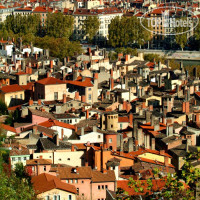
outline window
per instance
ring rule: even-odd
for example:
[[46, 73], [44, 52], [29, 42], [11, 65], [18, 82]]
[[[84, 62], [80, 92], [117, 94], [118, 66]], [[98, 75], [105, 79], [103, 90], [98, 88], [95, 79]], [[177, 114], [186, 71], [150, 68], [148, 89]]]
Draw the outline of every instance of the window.
[[79, 188], [77, 188], [77, 192], [79, 195]]
[[13, 156], [12, 161], [15, 161], [15, 158]]
[[121, 130], [123, 126], [120, 122], [120, 128]]
[[66, 180], [66, 183], [69, 183], [69, 180]]
[[24, 160], [26, 160], [26, 157], [24, 157]]
[[88, 95], [88, 100], [91, 100], [91, 94]]
[[53, 200], [60, 200], [60, 195], [54, 195]]
[[81, 182], [84, 183], [84, 181]]
[[98, 138], [101, 138], [101, 135], [98, 135]]
[[15, 99], [19, 98], [18, 97], [18, 95], [15, 95]]
[[104, 189], [104, 185], [102, 185], [102, 189]]
[[68, 200], [72, 200], [72, 195], [68, 195]]
[[22, 99], [22, 94], [20, 94], [20, 99]]
[[73, 179], [71, 179], [71, 183], [73, 183]]
[[111, 125], [111, 128], [113, 128], [113, 125]]
[[110, 138], [109, 141], [109, 143], [112, 143], [112, 138]]
[[54, 100], [58, 100], [58, 92], [54, 92]]
[[49, 200], [50, 200], [50, 197], [49, 196], [45, 196], [47, 197], [44, 199]]
[[45, 167], [44, 165], [43, 170], [46, 171], [46, 166]]
[[88, 91], [91, 91], [91, 88], [88, 88]]
[[100, 185], [98, 185], [98, 190], [100, 190]]
[[21, 157], [18, 157], [18, 161], [21, 161]]
[[108, 189], [108, 185], [105, 185], [105, 189]]
[[79, 180], [75, 179], [75, 183], [78, 183], [78, 181]]

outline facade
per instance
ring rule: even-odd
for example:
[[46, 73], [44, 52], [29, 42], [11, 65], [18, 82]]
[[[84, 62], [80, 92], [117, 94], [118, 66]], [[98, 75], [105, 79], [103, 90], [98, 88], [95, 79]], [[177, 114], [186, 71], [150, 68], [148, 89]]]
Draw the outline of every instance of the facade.
[[16, 105], [18, 105], [23, 102], [24, 98], [25, 98], [24, 89], [17, 84], [16, 85], [2, 86], [4, 87], [0, 88], [0, 99], [9, 107]]
[[[48, 77], [50, 78], [47, 78], [40, 80], [35, 83], [35, 98], [36, 100], [41, 99], [45, 99], [47, 101], [55, 100], [59, 100], [63, 98], [63, 94], [66, 94], [66, 84], [62, 81], [58, 79], [52, 77]], [[59, 88], [58, 86], [59, 83]]]
[[78, 9], [77, 8], [73, 14], [75, 22], [74, 23], [74, 35], [75, 39], [85, 40], [83, 29], [83, 21], [89, 16], [97, 16], [100, 22], [100, 25], [99, 30], [96, 37], [94, 38], [98, 41], [106, 41], [108, 36], [108, 27], [112, 19], [118, 16], [120, 17], [123, 15], [122, 11], [116, 8], [117, 7], [108, 8], [104, 8], [98, 7], [100, 8], [92, 9], [84, 9], [82, 8]]

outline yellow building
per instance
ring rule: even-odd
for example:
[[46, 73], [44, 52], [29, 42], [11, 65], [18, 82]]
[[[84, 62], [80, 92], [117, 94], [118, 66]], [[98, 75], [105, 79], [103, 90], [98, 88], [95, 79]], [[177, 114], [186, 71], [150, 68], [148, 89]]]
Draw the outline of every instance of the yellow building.
[[17, 84], [13, 84], [15, 85], [10, 85], [2, 87], [0, 90], [0, 99], [9, 107], [21, 104], [23, 101], [25, 96], [25, 92], [23, 88]]
[[44, 173], [37, 176], [33, 177], [31, 181], [36, 194], [38, 199], [45, 199], [52, 200], [50, 199], [63, 200], [76, 200], [76, 197], [77, 191], [75, 186], [70, 184], [61, 182], [61, 180], [55, 176], [48, 174]]

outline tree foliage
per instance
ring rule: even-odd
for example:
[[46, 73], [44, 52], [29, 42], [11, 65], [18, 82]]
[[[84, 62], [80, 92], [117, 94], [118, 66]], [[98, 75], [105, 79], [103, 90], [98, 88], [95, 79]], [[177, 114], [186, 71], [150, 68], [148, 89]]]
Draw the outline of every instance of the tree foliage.
[[[134, 16], [134, 17], [129, 18], [125, 17], [119, 18], [120, 17], [115, 17], [111, 22], [109, 26], [109, 44], [113, 47], [120, 47], [130, 45], [134, 43], [136, 43], [141, 46], [142, 45], [147, 41], [150, 40], [151, 32], [147, 31], [141, 24], [139, 19]], [[145, 18], [143, 21], [144, 26], [146, 23], [147, 25], [147, 22]]]
[[74, 41], [74, 42], [69, 41], [67, 38], [57, 38], [46, 36], [43, 38], [37, 37], [35, 40], [35, 45], [41, 48], [45, 49], [49, 49], [52, 56], [57, 57], [61, 59], [62, 59], [65, 57], [70, 56], [68, 57], [74, 56], [77, 52], [78, 54], [82, 53], [82, 50], [79, 42]]
[[94, 37], [99, 29], [100, 23], [99, 18], [98, 20], [97, 16], [89, 16], [84, 20], [83, 29], [85, 31], [85, 35], [88, 36], [89, 41], [92, 41]]
[[7, 113], [7, 108], [6, 104], [2, 101], [0, 99], [0, 115], [6, 115]]
[[71, 16], [66, 16], [59, 12], [60, 13], [50, 13], [47, 15], [46, 26], [46, 34], [51, 37], [60, 38], [64, 38], [62, 37], [69, 38], [71, 36], [73, 29], [74, 18]]
[[[200, 169], [196, 168], [191, 164], [193, 160], [198, 160], [199, 158], [199, 153], [188, 153], [184, 160], [185, 160], [185, 162], [182, 168], [181, 173], [178, 177], [177, 173], [173, 174], [168, 173], [167, 176], [163, 176], [159, 169], [156, 168], [153, 170], [154, 176], [157, 180], [163, 181], [164, 184], [162, 188], [157, 187], [157, 191], [153, 187], [153, 183], [151, 178], [146, 181], [147, 185], [142, 181], [138, 180], [133, 180], [131, 177], [128, 185], [137, 193], [142, 193], [147, 196], [151, 197], [151, 194], [154, 193], [154, 198], [156, 195], [156, 199], [162, 199], [167, 200], [169, 199], [173, 200], [178, 199], [187, 200], [191, 200], [195, 199], [195, 195], [196, 185], [199, 181], [200, 175]], [[118, 195], [124, 193], [124, 191], [122, 190], [118, 190]]]

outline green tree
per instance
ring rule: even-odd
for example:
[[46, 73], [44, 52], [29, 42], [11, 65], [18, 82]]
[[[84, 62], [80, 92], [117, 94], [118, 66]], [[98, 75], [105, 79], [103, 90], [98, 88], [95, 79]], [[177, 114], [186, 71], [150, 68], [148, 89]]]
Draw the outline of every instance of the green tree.
[[[144, 193], [144, 195], [148, 195], [150, 198], [150, 193], [155, 192], [157, 192], [157, 199], [161, 199], [160, 198], [168, 200], [169, 199], [173, 200], [177, 199], [190, 200], [195, 199], [195, 193], [196, 185], [199, 181], [200, 175], [200, 169], [196, 168], [191, 164], [193, 160], [198, 160], [200, 156], [198, 152], [196, 153], [188, 153], [185, 158], [185, 162], [182, 168], [180, 176], [179, 177], [176, 173], [172, 175], [172, 174], [168, 173], [167, 176], [162, 176], [159, 169], [155, 168], [153, 171], [154, 175], [154, 177], [163, 181], [164, 185], [162, 189], [158, 188], [158, 191], [153, 190], [153, 184], [152, 179], [148, 179], [147, 181], [147, 185], [142, 182], [142, 181], [138, 180], [134, 180], [130, 177], [129, 186], [130, 186], [138, 193]], [[147, 186], [147, 190], [143, 190], [145, 186], [146, 189], [146, 185]], [[148, 190], [150, 192], [146, 193], [146, 191]]]
[[0, 99], [0, 115], [6, 115], [7, 113], [7, 108], [6, 104], [2, 101]]
[[99, 18], [98, 20], [97, 16], [88, 16], [84, 21], [83, 26], [84, 32], [85, 30], [85, 35], [88, 36], [89, 41], [92, 41], [94, 37], [99, 29], [100, 23]]
[[71, 35], [73, 30], [74, 18], [71, 16], [66, 16], [62, 13], [58, 12], [60, 13], [50, 13], [47, 15], [46, 26], [46, 34], [51, 37], [60, 38], [64, 37], [69, 39], [69, 38]]
[[[183, 49], [187, 43], [188, 38], [187, 37], [187, 32], [189, 29], [190, 28], [186, 27], [177, 26], [175, 29], [175, 34], [176, 32], [175, 39], [176, 42], [181, 48], [183, 52]], [[181, 20], [186, 20], [185, 18], [181, 18]]]
[[[109, 26], [109, 44], [113, 47], [123, 47], [131, 45], [134, 43], [136, 43], [140, 45], [140, 48], [146, 41], [150, 40], [151, 34], [151, 32], [145, 29], [141, 24], [139, 19], [134, 16], [130, 18], [124, 17], [121, 18], [117, 17], [111, 20], [111, 22]], [[145, 18], [143, 21], [143, 24], [147, 24], [147, 20]]]
[[27, 200], [31, 200], [36, 199], [34, 191], [32, 187], [27, 180], [28, 179], [21, 179], [18, 177], [13, 173], [9, 176], [3, 172], [1, 173], [0, 174], [0, 192], [1, 200], [9, 200], [7, 199], [17, 200], [22, 199]]

